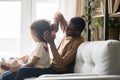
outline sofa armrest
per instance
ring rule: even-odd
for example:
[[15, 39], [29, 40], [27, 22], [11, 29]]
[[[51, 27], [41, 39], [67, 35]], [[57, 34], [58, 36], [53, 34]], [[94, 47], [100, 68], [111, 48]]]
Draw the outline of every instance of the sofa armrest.
[[120, 80], [120, 75], [89, 75], [75, 74], [67, 74], [63, 75], [64, 74], [60, 75], [43, 75], [35, 79], [36, 80]]
[[59, 77], [66, 77], [79, 76], [98, 76], [95, 74], [91, 74], [81, 73], [83, 74], [79, 73], [69, 73], [65, 74], [45, 74], [38, 77], [40, 78], [35, 77], [37, 78], [33, 77], [34, 78], [28, 78], [24, 80], [31, 80], [40, 79], [41, 80], [43, 78], [48, 78], [46, 77], [50, 78], [54, 77], [52, 78], [56, 77], [54, 78]]
[[34, 77], [32, 78], [27, 78], [23, 80], [34, 80], [38, 78], [36, 77], [37, 78]]

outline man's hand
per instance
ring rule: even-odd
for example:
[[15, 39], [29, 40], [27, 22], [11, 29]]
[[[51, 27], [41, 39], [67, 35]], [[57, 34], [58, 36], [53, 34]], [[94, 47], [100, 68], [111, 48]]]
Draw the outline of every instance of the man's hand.
[[54, 44], [54, 40], [53, 37], [52, 37], [50, 32], [46, 31], [46, 33], [45, 31], [43, 35], [45, 40], [50, 44]]
[[63, 17], [63, 15], [59, 12], [57, 12], [55, 13], [53, 18], [55, 22], [59, 23]]

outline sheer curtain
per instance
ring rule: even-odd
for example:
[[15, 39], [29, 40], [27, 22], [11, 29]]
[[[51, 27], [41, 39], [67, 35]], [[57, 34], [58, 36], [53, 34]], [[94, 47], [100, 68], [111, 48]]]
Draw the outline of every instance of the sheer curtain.
[[67, 20], [71, 20], [69, 19], [73, 17], [76, 16], [76, 0], [59, 0], [59, 8], [60, 10], [63, 14]]
[[84, 0], [76, 0], [76, 16], [80, 16], [85, 14], [85, 9], [84, 9], [87, 4], [85, 3], [88, 1]]
[[60, 0], [59, 3], [59, 7], [60, 11], [64, 14], [65, 18], [68, 20], [73, 17], [76, 16], [80, 16], [84, 14], [85, 14], [85, 9], [84, 9], [87, 4], [86, 3], [87, 0]]

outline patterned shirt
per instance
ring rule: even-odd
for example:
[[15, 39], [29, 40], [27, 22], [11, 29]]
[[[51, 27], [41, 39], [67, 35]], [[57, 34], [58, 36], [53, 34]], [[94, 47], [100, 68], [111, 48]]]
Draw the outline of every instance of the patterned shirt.
[[40, 58], [38, 62], [36, 63], [34, 67], [37, 68], [48, 68], [50, 65], [50, 58], [47, 44], [46, 43], [41, 41], [42, 42], [37, 43], [37, 46], [36, 47], [30, 56], [29, 60], [27, 61], [31, 61], [32, 57], [35, 56], [39, 58]]

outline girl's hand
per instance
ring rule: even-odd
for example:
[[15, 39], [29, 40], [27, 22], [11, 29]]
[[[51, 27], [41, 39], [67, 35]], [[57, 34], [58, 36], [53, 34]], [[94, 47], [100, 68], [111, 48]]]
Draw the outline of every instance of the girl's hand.
[[29, 57], [29, 55], [25, 55], [18, 60], [21, 62], [22, 62], [28, 59]]

